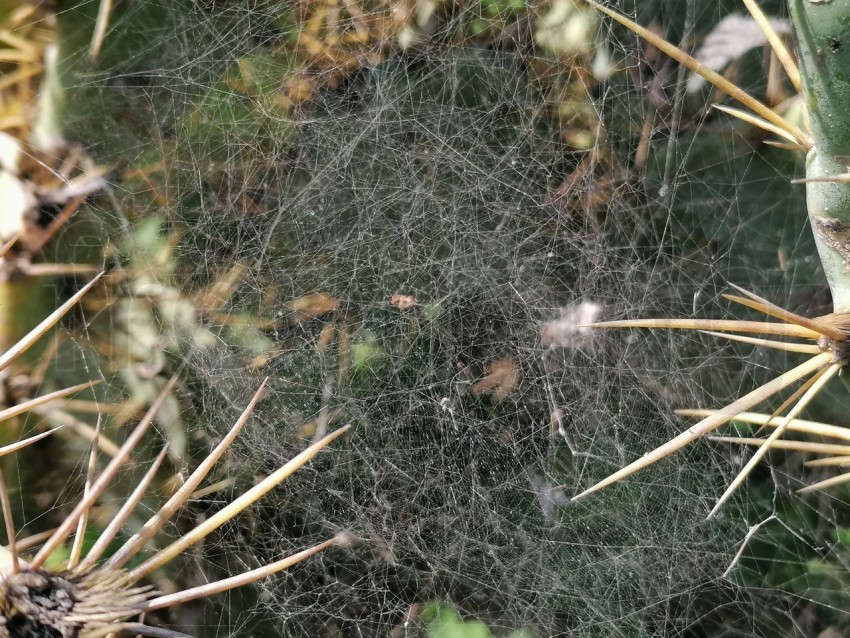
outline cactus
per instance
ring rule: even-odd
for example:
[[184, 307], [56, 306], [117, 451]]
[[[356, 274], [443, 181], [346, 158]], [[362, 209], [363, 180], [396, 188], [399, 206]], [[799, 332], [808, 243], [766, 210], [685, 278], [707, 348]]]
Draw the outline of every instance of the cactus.
[[805, 181], [809, 217], [826, 277], [829, 281], [836, 313], [850, 311], [850, 186], [850, 116], [847, 105], [850, 100], [850, 32], [846, 27], [850, 22], [850, 7], [843, 2], [828, 3], [805, 0], [790, 0], [791, 17], [794, 23], [800, 57], [800, 75], [814, 143], [807, 156]]
[[[660, 460], [801, 381], [808, 379], [763, 421], [776, 426], [710, 511], [709, 517], [715, 514], [788, 428], [796, 417], [850, 360], [850, 311], [850, 285], [847, 232], [850, 209], [850, 176], [847, 171], [850, 130], [844, 105], [850, 97], [850, 47], [844, 47], [834, 28], [850, 21], [850, 8], [845, 4], [792, 0], [791, 6], [801, 53], [801, 71], [753, 0], [744, 0], [796, 88], [802, 89], [811, 132], [805, 132], [719, 74], [703, 66], [696, 59], [624, 16], [592, 0], [587, 2], [646, 40], [748, 108], [750, 112], [717, 106], [731, 115], [785, 139], [792, 149], [807, 152], [806, 179], [808, 211], [823, 267], [832, 292], [835, 313], [812, 319], [788, 312], [751, 293], [738, 289], [741, 295], [723, 295], [730, 301], [756, 310], [782, 323], [687, 319], [659, 319], [600, 322], [591, 325], [597, 328], [651, 328], [698, 330], [761, 347], [812, 355], [807, 361], [718, 410], [707, 413], [704, 418], [674, 438], [574, 496], [577, 501]], [[795, 343], [730, 335], [735, 332], [802, 338], [807, 342]], [[829, 481], [828, 486], [850, 479], [850, 472]]]

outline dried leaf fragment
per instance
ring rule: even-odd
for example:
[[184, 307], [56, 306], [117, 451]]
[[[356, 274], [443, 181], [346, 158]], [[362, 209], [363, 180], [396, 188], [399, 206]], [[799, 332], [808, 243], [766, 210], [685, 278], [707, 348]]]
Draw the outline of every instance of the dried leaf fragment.
[[391, 305], [401, 310], [406, 310], [414, 307], [418, 305], [418, 301], [414, 296], [399, 294], [392, 294], [390, 301]]
[[329, 294], [324, 292], [304, 296], [293, 300], [287, 303], [287, 307], [292, 313], [291, 321], [295, 323], [318, 317], [333, 311], [338, 307], [338, 301]]
[[471, 391], [476, 394], [490, 394], [493, 402], [499, 402], [506, 398], [519, 384], [521, 377], [519, 368], [511, 357], [505, 357], [489, 363], [485, 366], [486, 376], [471, 387]]

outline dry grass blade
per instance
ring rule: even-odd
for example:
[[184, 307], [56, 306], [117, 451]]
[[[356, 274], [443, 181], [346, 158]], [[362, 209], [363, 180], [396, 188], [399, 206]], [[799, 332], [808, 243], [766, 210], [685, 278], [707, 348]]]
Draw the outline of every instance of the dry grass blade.
[[[802, 441], [780, 440], [773, 443], [771, 447], [775, 449], [838, 456], [850, 456], [850, 445], [830, 444], [806, 441]], [[746, 437], [737, 437], [713, 436], [708, 438], [711, 441], [759, 447], [765, 444], [765, 439]]]
[[1, 41], [11, 47], [18, 50], [29, 58], [37, 59], [40, 54], [39, 48], [25, 38], [14, 34], [10, 31], [4, 29], [0, 31], [0, 41]]
[[21, 265], [19, 270], [21, 274], [32, 277], [69, 277], [83, 275], [97, 274], [100, 270], [99, 266], [88, 264], [79, 264], [69, 263], [65, 264], [43, 263], [32, 264], [27, 263]]
[[786, 310], [756, 295], [737, 286], [729, 284], [747, 298], [723, 294], [727, 299], [736, 303], [746, 306], [790, 324], [798, 325], [836, 340], [843, 340], [845, 335], [831, 325], [817, 319], [811, 319]]
[[850, 473], [846, 473], [820, 481], [808, 486], [798, 489], [796, 493], [801, 494], [808, 493], [833, 487], [850, 481]]
[[248, 267], [243, 264], [237, 263], [222, 276], [216, 279], [207, 289], [196, 296], [195, 301], [198, 311], [207, 316], [215, 315], [223, 308], [236, 290], [248, 271]]
[[742, 110], [717, 104], [713, 104], [712, 108], [716, 109], [733, 117], [756, 127], [784, 138], [792, 143], [791, 150], [803, 150], [794, 137], [783, 129], [763, 119]]
[[768, 19], [754, 0], [743, 0], [744, 3], [753, 19], [755, 20], [783, 67], [788, 77], [798, 94], [802, 91], [802, 84], [799, 70], [793, 58], [781, 38], [772, 27]]
[[89, 51], [89, 56], [91, 60], [96, 60], [102, 47], [103, 41], [105, 37], [109, 23], [110, 16], [112, 11], [112, 0], [100, 0], [95, 26]]
[[165, 564], [250, 506], [312, 459], [325, 447], [350, 429], [350, 425], [346, 425], [308, 447], [276, 471], [188, 533], [129, 572], [130, 579], [135, 582]]
[[31, 347], [59, 321], [76, 303], [80, 301], [91, 288], [99, 281], [103, 274], [102, 271], [72, 296], [13, 346], [0, 356], [0, 370], [5, 369]]
[[709, 514], [709, 518], [715, 515], [722, 506], [752, 471], [782, 434], [792, 419], [800, 413], [823, 388], [829, 380], [841, 370], [841, 366], [833, 364], [825, 368], [803, 386], [776, 411], [781, 411], [800, 394], [802, 395], [794, 407], [781, 421], [765, 441], [764, 445], [760, 447], [728, 487]]
[[127, 520], [146, 493], [148, 488], [166, 456], [169, 447], [165, 446], [155, 459], [151, 466], [96, 541], [77, 568], [79, 572], [93, 568], [108, 548], [109, 544], [114, 540]]
[[20, 572], [20, 563], [16, 541], [16, 533], [13, 520], [10, 500], [3, 473], [0, 469], [0, 504], [2, 504], [2, 510], [6, 532], [8, 540], [8, 552], [9, 550], [12, 573], [16, 574]]
[[268, 381], [267, 377], [255, 393], [251, 400], [229, 432], [175, 493], [155, 515], [151, 517], [137, 533], [132, 537], [107, 561], [106, 565], [111, 568], [120, 568], [135, 555], [162, 527], [188, 499], [197, 488], [212, 468], [220, 459], [241, 431], [264, 392]]
[[[793, 419], [787, 426], [789, 430], [812, 435], [850, 441], [850, 429], [823, 423], [798, 419]], [[781, 419], [765, 414], [749, 412], [742, 412], [735, 417], [734, 421], [763, 426], [777, 427]], [[675, 411], [676, 415], [695, 417], [706, 417], [716, 413], [716, 410], [700, 409], [681, 409]]]
[[0, 447], [0, 456], [4, 456], [18, 451], [52, 434], [61, 428], [61, 426], [39, 434], [2, 447]]
[[153, 421], [159, 409], [176, 385], [177, 380], [175, 376], [168, 382], [135, 429], [120, 449], [118, 454], [112, 459], [93, 486], [91, 492], [85, 495], [71, 513], [66, 518], [53, 535], [36, 555], [32, 562], [32, 568], [37, 569], [41, 567], [49, 556], [53, 552], [61, 545], [76, 525], [80, 517], [89, 509], [105, 490], [120, 468], [127, 460]]
[[634, 328], [690, 330], [732, 332], [742, 332], [756, 334], [767, 334], [779, 336], [803, 338], [816, 340], [822, 336], [820, 332], [798, 325], [780, 323], [728, 320], [696, 319], [641, 319], [637, 320], [619, 320], [593, 323], [580, 327], [597, 328]]
[[40, 544], [51, 536], [55, 532], [55, 528], [54, 528], [27, 537], [17, 542], [18, 551], [24, 551], [32, 548]]
[[[71, 550], [67, 564], [67, 569], [72, 570], [79, 562], [82, 554], [89, 514], [89, 509], [82, 513], [78, 522], [73, 544]], [[84, 490], [84, 496], [90, 494], [96, 469], [98, 442], [101, 433], [102, 419], [99, 417], [96, 424], [94, 440], [92, 441]]]
[[738, 399], [722, 409], [700, 421], [666, 443], [590, 487], [571, 499], [571, 501], [579, 500], [640, 470], [662, 459], [731, 420], [738, 414], [766, 400], [786, 388], [828, 364], [832, 358], [832, 353], [826, 352], [814, 357]]
[[18, 233], [1, 245], [0, 246], [0, 258], [3, 258], [6, 254], [17, 242], [20, 236], [20, 233]]
[[[56, 426], [56, 428], [62, 427], [75, 431], [77, 435], [90, 442], [94, 441], [94, 429], [91, 425], [58, 408], [46, 408], [36, 407], [33, 411], [37, 414], [44, 417], [46, 421]], [[118, 445], [102, 434], [98, 437], [97, 444], [100, 450], [111, 457], [116, 456], [120, 450]]]
[[335, 537], [307, 549], [265, 566], [245, 572], [236, 576], [203, 585], [177, 593], [158, 597], [140, 604], [137, 608], [141, 613], [169, 607], [200, 598], [206, 597], [249, 584], [287, 569], [296, 564], [301, 562], [331, 546], [345, 543], [345, 537]]
[[730, 334], [713, 331], [703, 330], [699, 331], [709, 335], [760, 347], [768, 348], [790, 352], [815, 355], [822, 352], [821, 348], [814, 344], [808, 344], [761, 339], [735, 334]]
[[[762, 142], [766, 145], [770, 146], [784, 150], [794, 151], [798, 151], [803, 150], [799, 145], [795, 143], [793, 144], [780, 142], [775, 140], [765, 140]], [[790, 183], [794, 183], [793, 179]]]
[[229, 478], [223, 479], [217, 482], [195, 491], [190, 495], [189, 500], [196, 500], [234, 486], [236, 482], [234, 478]]
[[808, 467], [844, 467], [850, 465], [850, 456], [838, 456], [836, 457], [830, 457], [810, 460], [805, 462], [804, 465]]
[[0, 410], [0, 422], [4, 421], [31, 411], [36, 408], [44, 405], [58, 399], [71, 395], [99, 384], [100, 380], [93, 380], [50, 393], [33, 398], [16, 405]]
[[761, 117], [786, 132], [793, 138], [800, 147], [807, 151], [812, 148], [812, 140], [798, 128], [783, 118], [765, 104], [754, 98], [718, 73], [709, 69], [680, 49], [635, 22], [613, 10], [608, 8], [593, 0], [585, 0], [588, 4], [615, 20], [693, 72], [699, 75], [716, 88], [742, 104]]

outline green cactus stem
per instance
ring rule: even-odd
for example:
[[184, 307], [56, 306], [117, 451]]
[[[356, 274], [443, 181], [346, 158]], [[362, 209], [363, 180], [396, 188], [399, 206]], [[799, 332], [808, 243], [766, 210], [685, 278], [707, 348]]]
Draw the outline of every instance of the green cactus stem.
[[789, 4], [797, 38], [804, 96], [810, 117], [814, 146], [808, 153], [806, 165], [806, 180], [808, 212], [823, 267], [832, 292], [835, 312], [850, 312], [850, 184], [846, 177], [850, 170], [850, 3], [843, 0], [790, 0]]

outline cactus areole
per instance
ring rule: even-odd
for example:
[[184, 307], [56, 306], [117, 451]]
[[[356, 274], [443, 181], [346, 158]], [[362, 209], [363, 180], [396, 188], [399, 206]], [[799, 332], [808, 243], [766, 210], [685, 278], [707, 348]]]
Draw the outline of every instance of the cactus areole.
[[850, 171], [850, 3], [845, 0], [789, 0], [791, 15], [796, 31], [804, 96], [811, 121], [814, 145], [807, 157], [806, 167], [808, 212], [823, 267], [832, 292], [835, 312], [850, 312], [850, 180], [846, 177]]

